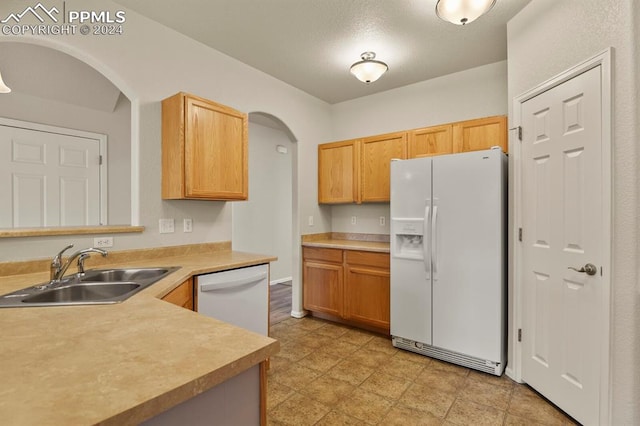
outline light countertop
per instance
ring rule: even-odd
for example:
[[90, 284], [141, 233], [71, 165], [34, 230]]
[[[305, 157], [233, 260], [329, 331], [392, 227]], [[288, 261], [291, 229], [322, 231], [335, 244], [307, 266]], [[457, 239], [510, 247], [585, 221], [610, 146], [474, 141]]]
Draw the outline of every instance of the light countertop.
[[302, 246], [309, 247], [333, 248], [337, 249], [366, 251], [389, 253], [390, 251], [390, 242], [365, 241], [336, 239], [320, 239], [322, 240], [308, 241], [302, 242]]
[[[3, 424], [24, 425], [136, 424], [211, 388], [273, 355], [280, 348], [277, 341], [165, 302], [159, 299], [193, 275], [272, 262], [274, 257], [229, 251], [194, 255], [157, 258], [117, 264], [111, 266], [182, 266], [178, 270], [120, 304], [110, 305], [10, 308], [0, 309], [0, 416]], [[48, 280], [47, 272], [0, 277], [0, 294], [10, 292]]]

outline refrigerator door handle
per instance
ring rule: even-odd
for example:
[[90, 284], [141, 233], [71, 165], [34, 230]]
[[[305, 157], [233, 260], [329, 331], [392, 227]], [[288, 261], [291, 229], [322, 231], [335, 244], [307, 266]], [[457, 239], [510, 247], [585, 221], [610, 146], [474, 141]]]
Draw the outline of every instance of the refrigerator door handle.
[[431, 261], [428, 254], [428, 246], [427, 229], [429, 217], [430, 210], [430, 206], [428, 204], [425, 208], [424, 219], [424, 225], [422, 242], [423, 254], [423, 259], [425, 271], [428, 275], [430, 273], [430, 269]]
[[433, 279], [436, 279], [438, 257], [437, 256], [437, 220], [438, 206], [433, 206], [433, 212], [431, 220], [431, 245], [432, 243], [431, 252], [431, 256]]

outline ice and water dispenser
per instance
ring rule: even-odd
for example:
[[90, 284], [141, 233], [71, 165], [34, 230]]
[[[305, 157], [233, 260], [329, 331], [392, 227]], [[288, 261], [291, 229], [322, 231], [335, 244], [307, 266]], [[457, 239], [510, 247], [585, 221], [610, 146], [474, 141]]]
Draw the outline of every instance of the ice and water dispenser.
[[398, 219], [392, 218], [392, 232], [393, 256], [399, 258], [421, 260], [424, 258], [424, 218], [418, 218]]

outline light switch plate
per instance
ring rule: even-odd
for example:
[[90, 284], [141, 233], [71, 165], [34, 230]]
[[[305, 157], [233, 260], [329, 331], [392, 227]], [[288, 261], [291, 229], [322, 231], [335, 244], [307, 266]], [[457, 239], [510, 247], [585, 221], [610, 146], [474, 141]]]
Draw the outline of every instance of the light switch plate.
[[170, 219], [159, 219], [159, 233], [163, 234], [164, 233], [171, 233], [175, 232], [174, 225], [174, 219], [172, 218]]

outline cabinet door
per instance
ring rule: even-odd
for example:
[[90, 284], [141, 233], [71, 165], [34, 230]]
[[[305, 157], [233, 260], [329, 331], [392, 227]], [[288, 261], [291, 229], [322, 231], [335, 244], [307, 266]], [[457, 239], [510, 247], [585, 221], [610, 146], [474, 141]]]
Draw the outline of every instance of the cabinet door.
[[359, 156], [358, 151], [359, 146], [357, 140], [345, 141], [318, 145], [318, 202], [327, 204], [338, 203], [352, 203], [357, 201], [358, 173], [358, 160]]
[[303, 305], [306, 310], [322, 312], [340, 317], [342, 313], [343, 283], [343, 276], [344, 270], [342, 265], [305, 260], [303, 263]]
[[436, 155], [449, 154], [453, 152], [453, 148], [452, 144], [453, 140], [453, 134], [452, 125], [435, 126], [426, 128], [412, 130], [409, 134], [408, 145], [408, 158], [415, 158], [426, 157]]
[[190, 310], [194, 310], [194, 301], [193, 280], [194, 279], [190, 278], [184, 282], [162, 298], [162, 300], [166, 301], [173, 304], [183, 307]]
[[459, 122], [453, 124], [453, 143], [454, 153], [488, 149], [494, 146], [500, 146], [504, 152], [507, 152], [507, 120], [505, 116], [497, 116]]
[[188, 96], [184, 98], [186, 103], [185, 114], [185, 197], [190, 198], [231, 200], [246, 200], [248, 193], [248, 153], [248, 138], [247, 115], [230, 108], [195, 97]]
[[406, 132], [383, 135], [367, 138], [362, 140], [361, 156], [361, 196], [360, 198], [362, 202], [388, 202], [390, 199], [390, 163], [392, 158], [403, 159], [407, 159], [407, 136]]
[[347, 265], [346, 275], [345, 296], [345, 318], [389, 331], [390, 325], [390, 275], [389, 270], [355, 265], [356, 266]]
[[388, 331], [390, 327], [390, 255], [386, 253], [378, 253], [355, 251], [346, 251], [346, 273], [344, 291], [344, 315], [347, 319]]

